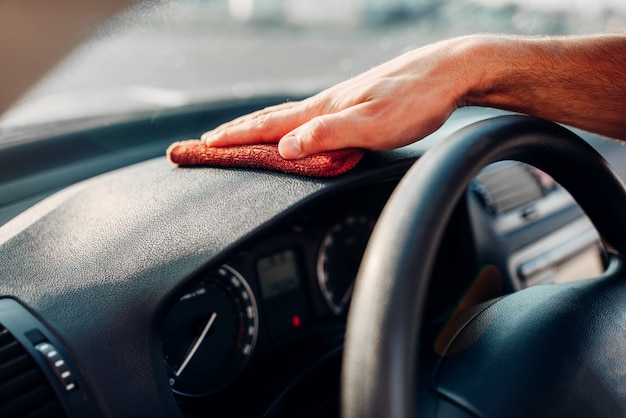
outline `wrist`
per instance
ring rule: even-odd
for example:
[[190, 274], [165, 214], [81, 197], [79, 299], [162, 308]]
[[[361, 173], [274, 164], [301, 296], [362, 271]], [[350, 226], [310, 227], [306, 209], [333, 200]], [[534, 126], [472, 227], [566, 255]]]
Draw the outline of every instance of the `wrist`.
[[475, 76], [469, 78], [472, 82], [462, 100], [464, 105], [490, 107], [532, 114], [536, 112], [546, 98], [542, 88], [548, 78], [554, 78], [553, 87], [564, 81], [566, 76], [560, 73], [558, 66], [560, 61], [568, 58], [561, 55], [562, 45], [558, 39], [539, 37], [520, 37], [500, 35], [477, 35], [471, 47], [472, 65], [471, 73]]
[[502, 95], [506, 94], [510, 81], [507, 74], [510, 70], [511, 55], [517, 54], [522, 39], [505, 36], [480, 34], [458, 37], [436, 44], [439, 49], [437, 68], [433, 72], [439, 80], [440, 87], [446, 89], [457, 107], [470, 106], [485, 106], [498, 107], [498, 102], [502, 100]]
[[518, 107], [520, 103], [514, 103], [516, 97], [512, 91], [520, 87], [521, 79], [526, 71], [522, 66], [526, 66], [528, 61], [524, 57], [527, 53], [528, 46], [522, 38], [493, 35], [477, 35], [469, 37], [466, 52], [468, 58], [467, 79], [466, 89], [459, 100], [462, 106], [478, 106], [504, 108], [509, 109]]

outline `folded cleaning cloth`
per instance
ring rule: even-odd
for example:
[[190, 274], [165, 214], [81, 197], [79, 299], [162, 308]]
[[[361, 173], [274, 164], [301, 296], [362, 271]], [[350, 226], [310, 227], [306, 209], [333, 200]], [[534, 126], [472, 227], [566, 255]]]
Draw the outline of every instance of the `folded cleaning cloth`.
[[173, 143], [165, 152], [170, 161], [180, 166], [193, 166], [202, 165], [226, 167], [242, 167], [271, 170], [314, 177], [332, 177], [346, 172], [353, 168], [363, 157], [365, 151], [358, 149], [345, 149], [321, 153], [295, 160], [286, 160], [281, 157], [278, 151], [278, 144], [262, 144], [222, 147], [212, 147], [199, 140], [186, 140]]

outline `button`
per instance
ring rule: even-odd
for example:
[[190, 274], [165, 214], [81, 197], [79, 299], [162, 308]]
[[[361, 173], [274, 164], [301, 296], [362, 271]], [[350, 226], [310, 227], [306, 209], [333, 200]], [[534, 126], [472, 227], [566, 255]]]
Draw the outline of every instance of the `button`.
[[35, 347], [41, 354], [51, 369], [66, 391], [70, 391], [76, 389], [76, 381], [65, 360], [54, 346], [47, 342], [43, 342], [36, 345]]

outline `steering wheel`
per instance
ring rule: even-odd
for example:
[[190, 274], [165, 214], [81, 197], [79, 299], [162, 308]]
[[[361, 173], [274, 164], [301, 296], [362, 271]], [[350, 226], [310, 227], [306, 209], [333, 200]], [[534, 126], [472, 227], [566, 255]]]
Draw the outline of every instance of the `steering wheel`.
[[435, 397], [454, 403], [463, 416], [525, 417], [534, 416], [624, 416], [626, 412], [626, 284], [623, 257], [626, 252], [626, 188], [603, 158], [588, 144], [572, 132], [552, 122], [521, 115], [509, 115], [486, 120], [464, 128], [431, 149], [407, 172], [384, 208], [367, 247], [357, 279], [349, 314], [342, 369], [341, 408], [342, 417], [413, 417], [418, 411], [416, 374], [418, 349], [429, 349], [420, 345], [420, 326], [434, 261], [446, 226], [456, 205], [479, 170], [491, 163], [503, 160], [516, 160], [530, 164], [548, 173], [571, 193], [595, 225], [610, 255], [609, 267], [600, 280], [593, 279], [567, 284], [532, 287], [488, 303], [460, 324], [448, 351], [440, 356], [436, 379], [431, 382], [420, 382], [420, 390], [431, 390]]

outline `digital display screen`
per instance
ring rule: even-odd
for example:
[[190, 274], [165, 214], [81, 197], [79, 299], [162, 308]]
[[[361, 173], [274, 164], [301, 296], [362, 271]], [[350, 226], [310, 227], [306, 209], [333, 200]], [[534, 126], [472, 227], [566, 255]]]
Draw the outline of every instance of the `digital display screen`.
[[256, 267], [264, 303], [265, 315], [271, 334], [277, 338], [307, 324], [310, 319], [309, 307], [306, 290], [301, 284], [300, 267], [298, 261], [297, 253], [291, 249], [277, 252], [269, 256], [258, 259]]
[[264, 299], [269, 299], [297, 289], [300, 285], [300, 281], [295, 254], [293, 250], [286, 250], [261, 259], [257, 262], [257, 271], [261, 286]]

